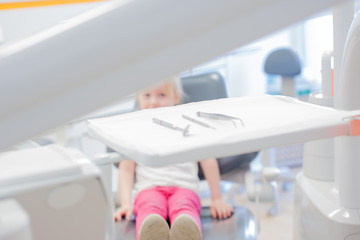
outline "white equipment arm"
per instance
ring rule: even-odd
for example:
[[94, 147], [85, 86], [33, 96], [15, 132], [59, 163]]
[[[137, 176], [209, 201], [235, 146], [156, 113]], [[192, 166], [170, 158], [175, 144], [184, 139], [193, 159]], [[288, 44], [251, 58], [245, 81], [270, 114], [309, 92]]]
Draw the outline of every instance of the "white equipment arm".
[[30, 38], [8, 46], [4, 45], [0, 50], [0, 150], [13, 145], [108, 104], [139, 89], [196, 65], [304, 18], [342, 1], [336, 0], [198, 0], [168, 1], [164, 0], [136, 0], [132, 1], [112, 1], [105, 5], [63, 24], [50, 29]]

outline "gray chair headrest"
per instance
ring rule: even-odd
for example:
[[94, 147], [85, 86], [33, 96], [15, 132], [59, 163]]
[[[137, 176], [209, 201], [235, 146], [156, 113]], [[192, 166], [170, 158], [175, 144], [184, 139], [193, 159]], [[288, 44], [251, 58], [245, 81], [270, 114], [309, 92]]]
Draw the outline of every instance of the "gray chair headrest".
[[267, 56], [265, 61], [264, 68], [265, 73], [270, 74], [276, 75], [280, 75], [284, 77], [293, 77], [301, 73], [301, 63], [299, 58], [296, 52], [288, 48], [281, 48], [273, 51]]
[[208, 73], [194, 76], [190, 76], [181, 78], [181, 81], [184, 93], [185, 93], [184, 100], [185, 103], [216, 99], [228, 97], [223, 77], [219, 73], [214, 72]]

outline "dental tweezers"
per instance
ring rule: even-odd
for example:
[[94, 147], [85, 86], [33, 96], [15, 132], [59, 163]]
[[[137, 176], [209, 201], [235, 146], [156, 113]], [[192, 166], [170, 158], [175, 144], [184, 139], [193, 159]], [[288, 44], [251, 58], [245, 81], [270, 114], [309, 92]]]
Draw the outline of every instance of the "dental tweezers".
[[183, 136], [189, 136], [189, 129], [190, 125], [188, 125], [184, 128], [181, 128], [176, 126], [171, 123], [167, 122], [163, 120], [161, 120], [157, 118], [152, 118], [153, 122], [160, 125], [168, 128], [173, 130], [180, 131], [183, 133]]
[[237, 127], [237, 126], [234, 120], [239, 120], [244, 128], [244, 125], [245, 127], [243, 120], [240, 118], [227, 115], [215, 113], [209, 113], [197, 111], [197, 116], [211, 119], [220, 120], [228, 120], [232, 121], [235, 127]]

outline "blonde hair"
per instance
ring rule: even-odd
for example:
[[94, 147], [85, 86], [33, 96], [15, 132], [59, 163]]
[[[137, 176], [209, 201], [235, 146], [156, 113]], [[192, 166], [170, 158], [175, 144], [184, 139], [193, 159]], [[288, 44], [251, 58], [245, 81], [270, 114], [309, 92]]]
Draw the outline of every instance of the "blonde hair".
[[[182, 86], [181, 80], [180, 78], [176, 76], [172, 76], [160, 82], [145, 89], [145, 90], [148, 89], [154, 88], [160, 86], [165, 86], [169, 92], [173, 91], [174, 96], [177, 96], [179, 100], [178, 101], [176, 104], [177, 105], [182, 104], [184, 100], [184, 92]], [[138, 99], [138, 94], [142, 91], [139, 91], [136, 95], [136, 99], [135, 110], [139, 110], [140, 109]]]
[[180, 78], [175, 76], [176, 77], [171, 77], [171, 78], [166, 80], [162, 82], [169, 90], [170, 91], [172, 90], [175, 95], [178, 96], [179, 100], [177, 103], [178, 104], [184, 103], [183, 102], [183, 96], [184, 94]]

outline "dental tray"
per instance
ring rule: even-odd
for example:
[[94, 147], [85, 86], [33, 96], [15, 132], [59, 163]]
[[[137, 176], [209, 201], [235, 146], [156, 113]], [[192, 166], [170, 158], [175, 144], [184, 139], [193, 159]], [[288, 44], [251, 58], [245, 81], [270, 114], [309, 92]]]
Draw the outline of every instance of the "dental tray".
[[[359, 111], [340, 111], [303, 102], [290, 97], [263, 95], [257, 96], [234, 98], [229, 98], [185, 104], [171, 107], [143, 110], [121, 115], [98, 119], [88, 120], [88, 131], [90, 136], [102, 142], [114, 150], [135, 161], [151, 166], [158, 166], [168, 163], [182, 162], [192, 160], [199, 160], [211, 157], [221, 157], [255, 151], [271, 147], [349, 134], [350, 121], [359, 115]], [[197, 116], [198, 111], [231, 116], [242, 121], [243, 125], [238, 121], [234, 120], [212, 119]], [[185, 135], [180, 131], [166, 127], [154, 122], [154, 118], [170, 123], [184, 130], [189, 124], [188, 131]], [[185, 115], [209, 125], [214, 128], [205, 127], [186, 119], [181, 115]]]

